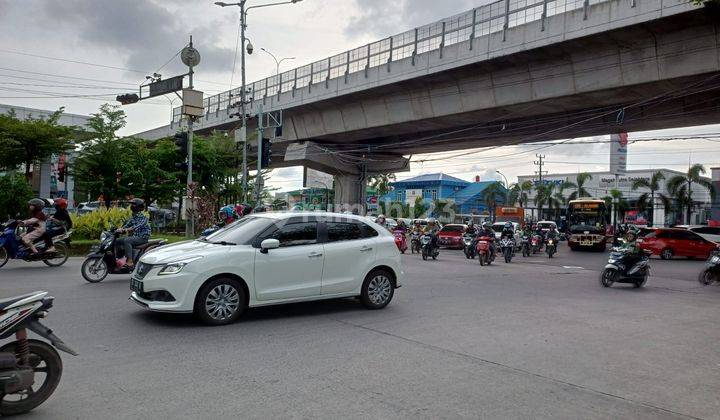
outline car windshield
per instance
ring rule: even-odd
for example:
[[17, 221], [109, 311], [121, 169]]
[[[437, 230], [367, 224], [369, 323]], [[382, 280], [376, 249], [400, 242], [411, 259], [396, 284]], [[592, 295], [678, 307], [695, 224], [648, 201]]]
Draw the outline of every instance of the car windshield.
[[555, 224], [549, 223], [538, 223], [539, 227], [543, 229], [548, 229]]
[[441, 232], [460, 232], [464, 231], [464, 226], [460, 225], [448, 225], [450, 226], [446, 226], [441, 229]]
[[493, 225], [493, 230], [496, 232], [502, 232], [504, 229], [504, 225]]
[[236, 244], [250, 244], [255, 237], [277, 220], [265, 217], [256, 217], [250, 216], [241, 219], [214, 233], [205, 238], [204, 241], [215, 243], [223, 243], [221, 242]]

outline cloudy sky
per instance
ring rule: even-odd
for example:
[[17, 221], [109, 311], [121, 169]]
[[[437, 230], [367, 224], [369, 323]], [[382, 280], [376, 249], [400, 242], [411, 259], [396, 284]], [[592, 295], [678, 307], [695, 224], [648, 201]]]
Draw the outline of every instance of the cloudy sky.
[[[102, 103], [119, 93], [136, 90], [147, 74], [157, 71], [167, 77], [185, 71], [178, 57], [171, 59], [185, 44], [190, 33], [202, 55], [202, 62], [196, 70], [196, 87], [211, 95], [238, 85], [239, 69], [232, 73], [239, 16], [236, 8], [220, 8], [205, 0], [0, 0], [0, 103], [48, 109], [64, 106], [68, 112], [83, 114], [94, 113]], [[261, 46], [280, 57], [297, 57], [282, 64], [284, 69], [302, 65], [358, 46], [486, 3], [478, 0], [305, 0], [298, 4], [250, 10], [248, 35], [257, 49], [247, 63], [249, 82], [275, 73], [275, 63], [269, 55], [260, 52]], [[442, 171], [469, 180], [478, 174], [485, 179], [498, 177], [494, 172], [500, 168], [512, 181], [518, 175], [532, 173], [536, 145], [491, 150], [439, 161], [442, 156], [416, 156], [411, 172], [398, 177]], [[682, 141], [644, 142], [630, 145], [629, 168], [660, 167], [682, 170], [689, 160], [720, 167], [720, 154], [717, 141]], [[556, 146], [540, 150], [547, 156], [547, 169], [552, 172], [607, 169], [608, 145], [599, 143], [590, 146]], [[169, 96], [156, 98], [127, 107], [128, 122], [124, 135], [168, 124], [172, 107], [179, 103]], [[273, 185], [286, 190], [301, 186], [301, 170], [287, 169], [274, 173]], [[653, 133], [631, 133], [631, 139], [681, 134], [720, 133], [720, 127], [703, 127]], [[249, 0], [249, 5], [265, 3], [261, 0]]]

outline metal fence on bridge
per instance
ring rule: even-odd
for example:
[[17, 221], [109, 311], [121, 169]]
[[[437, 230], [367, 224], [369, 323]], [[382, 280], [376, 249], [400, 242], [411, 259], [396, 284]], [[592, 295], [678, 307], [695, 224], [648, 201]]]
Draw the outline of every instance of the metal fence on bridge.
[[[285, 92], [293, 92], [299, 89], [327, 83], [330, 79], [347, 76], [354, 73], [366, 72], [371, 68], [391, 64], [392, 62], [432, 51], [439, 50], [442, 58], [442, 49], [448, 46], [497, 32], [504, 32], [510, 28], [570, 11], [584, 8], [587, 18], [587, 11], [590, 5], [604, 2], [609, 0], [501, 0], [471, 10], [446, 19], [389, 37], [343, 53], [248, 84], [250, 107], [266, 98]], [[206, 116], [214, 115], [219, 116], [221, 111], [226, 112], [232, 103], [240, 101], [240, 87], [206, 98], [204, 104]], [[173, 113], [173, 124], [179, 123], [181, 118], [180, 108], [176, 108]], [[629, 3], [634, 6], [634, 0]]]

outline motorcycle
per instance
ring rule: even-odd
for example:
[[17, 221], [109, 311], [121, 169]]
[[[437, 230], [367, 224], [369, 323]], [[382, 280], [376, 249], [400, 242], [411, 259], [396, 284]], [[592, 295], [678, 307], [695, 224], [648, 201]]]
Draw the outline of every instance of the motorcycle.
[[476, 255], [476, 250], [474, 244], [475, 235], [464, 234], [463, 237], [463, 242], [464, 246], [463, 250], [465, 255], [467, 259], [474, 259]]
[[698, 280], [701, 284], [705, 285], [709, 285], [715, 283], [720, 283], [720, 249], [719, 249], [712, 252], [706, 263], [706, 268], [699, 274]]
[[637, 288], [645, 286], [647, 282], [650, 270], [649, 263], [649, 256], [647, 251], [640, 255], [630, 253], [626, 250], [621, 248], [612, 248], [607, 264], [600, 276], [600, 284], [604, 287], [610, 287], [615, 283], [623, 283], [632, 284]]
[[495, 257], [494, 251], [491, 251], [491, 242], [495, 239], [487, 236], [483, 236], [478, 239], [476, 246], [476, 254], [477, 252], [479, 262], [481, 266], [490, 265], [494, 261]]
[[546, 248], [546, 252], [549, 258], [553, 258], [553, 256], [557, 251], [557, 245], [556, 240], [551, 238], [547, 240]]
[[506, 263], [510, 263], [512, 259], [514, 251], [515, 244], [513, 240], [509, 238], [501, 238], [500, 243], [500, 248], [503, 255]]
[[530, 237], [524, 234], [521, 238], [521, 248], [523, 257], [529, 257], [531, 253]]
[[423, 260], [427, 260], [429, 256], [434, 260], [436, 260], [439, 254], [439, 248], [432, 246], [432, 236], [426, 234], [421, 236], [420, 240], [421, 246], [421, 251]]
[[[112, 228], [110, 231], [102, 232], [98, 249], [87, 256], [81, 267], [81, 274], [85, 280], [92, 283], [96, 283], [100, 282], [106, 278], [108, 274], [130, 274], [131, 270], [128, 270], [125, 266], [127, 260], [126, 256], [120, 257], [115, 253], [116, 243], [121, 234], [116, 228]], [[152, 249], [165, 245], [167, 241], [163, 239], [155, 239], [133, 248], [133, 261], [138, 261], [142, 255]]]
[[[46, 317], [53, 304], [54, 298], [47, 296], [47, 292], [40, 291], [0, 300], [0, 338], [5, 339], [14, 334], [16, 341], [0, 346], [0, 415], [4, 416], [25, 413], [40, 405], [51, 396], [59, 383], [63, 370], [62, 361], [56, 349], [77, 356], [76, 352], [70, 348], [48, 328], [41, 324], [40, 320]], [[40, 340], [28, 339], [28, 329], [50, 341], [52, 345]]]
[[543, 245], [542, 236], [537, 234], [534, 234], [531, 239], [532, 253], [534, 254], [538, 253], [541, 249]]
[[420, 236], [419, 232], [412, 232], [410, 238], [411, 236], [410, 244], [411, 242], [411, 253], [419, 253], [421, 249], [420, 242]]
[[20, 241], [18, 231], [19, 225], [18, 221], [9, 221], [4, 224], [0, 224], [0, 267], [2, 267], [11, 259], [19, 259], [28, 262], [43, 261], [47, 266], [55, 267], [63, 265], [67, 260], [69, 256], [68, 247], [66, 243], [73, 230], [63, 232], [63, 234], [54, 236], [52, 239], [55, 251], [49, 253], [44, 251], [45, 247], [44, 241], [38, 240], [36, 246], [39, 252], [35, 255]]
[[394, 234], [395, 243], [398, 248], [400, 252], [404, 254], [407, 249], [408, 249], [407, 242], [404, 231], [395, 231]]

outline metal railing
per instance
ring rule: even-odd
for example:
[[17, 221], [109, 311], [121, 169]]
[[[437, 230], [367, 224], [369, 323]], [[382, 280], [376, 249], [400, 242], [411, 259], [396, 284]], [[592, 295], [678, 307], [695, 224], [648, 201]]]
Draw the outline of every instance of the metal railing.
[[[441, 59], [444, 47], [502, 31], [504, 40], [506, 30], [510, 28], [534, 21], [543, 20], [541, 31], [545, 29], [544, 21], [547, 17], [579, 9], [585, 9], [585, 19], [590, 5], [605, 2], [610, 0], [502, 0], [497, 2], [485, 5], [440, 21], [392, 36], [343, 53], [339, 54], [248, 84], [250, 109], [257, 103], [271, 96], [286, 92], [293, 92], [302, 88], [312, 89], [314, 85], [328, 84], [330, 79], [345, 77], [347, 82], [348, 75], [360, 72], [368, 73], [369, 69], [387, 65], [389, 73], [392, 62], [411, 57], [414, 65], [416, 55], [438, 50]], [[218, 116], [221, 111], [226, 112], [233, 102], [240, 101], [240, 87], [204, 99], [205, 116], [213, 115]], [[173, 112], [173, 124], [178, 123], [181, 117], [179, 107]]]

